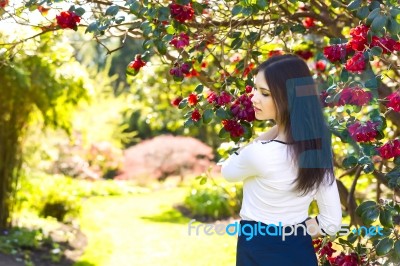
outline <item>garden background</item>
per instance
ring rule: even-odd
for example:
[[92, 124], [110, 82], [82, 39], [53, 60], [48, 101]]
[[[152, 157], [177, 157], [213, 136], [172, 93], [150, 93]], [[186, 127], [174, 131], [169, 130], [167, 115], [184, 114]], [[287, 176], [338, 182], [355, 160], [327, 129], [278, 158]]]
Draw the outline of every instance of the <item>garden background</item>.
[[[321, 265], [398, 265], [400, 261], [399, 223], [400, 150], [399, 129], [400, 122], [399, 57], [400, 10], [398, 1], [329, 1], [321, 0], [299, 1], [235, 0], [231, 1], [149, 0], [104, 1], [100, 0], [65, 1], [61, 0], [0, 0], [0, 265], [235, 265], [236, 236], [188, 235], [188, 224], [194, 218], [199, 223], [229, 223], [238, 219], [242, 195], [241, 183], [228, 183], [221, 177], [218, 163], [241, 145], [273, 125], [270, 121], [255, 121], [251, 102], [254, 68], [261, 62], [276, 54], [293, 53], [303, 58], [311, 69], [332, 137], [335, 170], [343, 211], [343, 222], [353, 227], [380, 225], [384, 235], [350, 234], [339, 237], [324, 237], [313, 242]], [[311, 217], [319, 213], [314, 201], [310, 208]]]

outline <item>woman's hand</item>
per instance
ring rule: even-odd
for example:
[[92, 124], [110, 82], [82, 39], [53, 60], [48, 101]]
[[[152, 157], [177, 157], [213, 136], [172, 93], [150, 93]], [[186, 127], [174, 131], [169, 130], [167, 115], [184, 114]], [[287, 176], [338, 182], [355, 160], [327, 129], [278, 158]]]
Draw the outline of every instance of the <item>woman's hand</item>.
[[318, 237], [321, 236], [320, 231], [320, 230], [319, 226], [315, 218], [311, 218], [311, 219], [305, 221], [307, 229], [307, 230], [310, 234], [313, 239]]

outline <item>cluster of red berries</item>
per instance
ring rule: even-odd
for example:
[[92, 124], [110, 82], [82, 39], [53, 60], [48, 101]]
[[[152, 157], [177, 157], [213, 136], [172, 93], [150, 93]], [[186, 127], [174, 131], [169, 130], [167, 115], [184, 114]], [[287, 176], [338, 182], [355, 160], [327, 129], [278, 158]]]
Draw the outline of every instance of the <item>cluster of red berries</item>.
[[348, 126], [347, 128], [349, 132], [351, 137], [358, 142], [369, 142], [375, 139], [378, 134], [378, 132], [377, 128], [379, 124], [376, 122], [368, 121], [365, 123], [361, 123], [360, 121], [356, 121], [356, 122]]
[[347, 43], [341, 44], [337, 44], [325, 47], [324, 52], [325, 57], [332, 62], [340, 61], [344, 61], [349, 54], [354, 52], [354, 55], [350, 58], [349, 58], [345, 64], [345, 69], [351, 72], [362, 72], [366, 68], [364, 53], [366, 50], [375, 47], [380, 47], [383, 49], [383, 53], [391, 53], [395, 51], [400, 51], [400, 42], [396, 41], [388, 36], [381, 37], [373, 36], [371, 41], [369, 44], [367, 35], [370, 28], [365, 25], [360, 25], [350, 30], [351, 39]]
[[320, 94], [320, 98], [322, 103], [324, 107], [328, 106], [329, 107], [339, 106], [343, 106], [347, 104], [351, 105], [362, 106], [370, 102], [372, 98], [372, 93], [361, 88], [357, 86], [354, 87], [347, 87], [342, 90], [339, 100], [336, 102], [332, 102], [328, 103], [327, 104], [326, 99], [329, 95], [326, 91], [322, 91]]
[[64, 11], [57, 15], [56, 17], [57, 23], [59, 26], [61, 28], [66, 29], [64, 28], [69, 28], [75, 30], [77, 30], [77, 23], [81, 22], [80, 21], [80, 16], [79, 16], [75, 13], [72, 11]]
[[181, 64], [176, 63], [174, 67], [171, 69], [170, 70], [170, 74], [176, 77], [177, 78], [183, 78], [185, 74], [189, 74], [190, 72], [190, 68], [191, 68], [189, 64], [185, 63]]
[[191, 3], [184, 5], [180, 5], [175, 3], [171, 3], [169, 7], [170, 9], [171, 17], [180, 22], [180, 23], [184, 23], [193, 19], [194, 17], [194, 10], [192, 7]]
[[336, 250], [332, 248], [332, 242], [327, 242], [322, 248], [322, 239], [318, 238], [320, 239], [314, 239], [313, 242], [314, 249], [316, 253], [319, 253], [320, 257], [325, 256], [330, 265], [335, 266], [355, 266], [362, 265], [362, 258], [360, 259], [356, 253], [352, 253], [347, 255], [346, 254], [342, 252], [338, 255], [337, 256], [333, 256], [333, 253], [337, 252], [336, 251]]
[[389, 141], [377, 149], [379, 153], [382, 158], [388, 159], [400, 156], [400, 140], [398, 139], [393, 140]]

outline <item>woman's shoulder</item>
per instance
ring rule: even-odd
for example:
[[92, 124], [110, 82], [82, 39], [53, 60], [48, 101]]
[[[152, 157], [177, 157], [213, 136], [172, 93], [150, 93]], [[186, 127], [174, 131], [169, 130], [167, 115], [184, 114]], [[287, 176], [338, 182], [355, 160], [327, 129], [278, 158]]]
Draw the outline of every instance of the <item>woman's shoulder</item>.
[[265, 149], [284, 149], [290, 147], [290, 143], [288, 143], [283, 141], [272, 139], [270, 140], [258, 140], [254, 141], [255, 146]]

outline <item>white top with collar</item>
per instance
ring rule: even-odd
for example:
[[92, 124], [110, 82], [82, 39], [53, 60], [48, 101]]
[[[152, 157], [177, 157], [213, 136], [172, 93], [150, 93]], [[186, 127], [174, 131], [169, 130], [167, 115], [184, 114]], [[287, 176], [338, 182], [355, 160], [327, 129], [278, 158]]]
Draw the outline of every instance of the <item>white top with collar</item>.
[[274, 224], [291, 225], [303, 222], [309, 216], [308, 211], [310, 203], [315, 199], [319, 209], [319, 213], [317, 217], [320, 227], [328, 234], [333, 235], [340, 230], [342, 215], [341, 205], [336, 180], [332, 185], [326, 184], [328, 182], [323, 182], [318, 190], [302, 196], [297, 192], [293, 190], [296, 184], [292, 182], [296, 179], [298, 168], [287, 155], [288, 149], [288, 145], [274, 141], [255, 141], [242, 149], [239, 154], [232, 154], [222, 165], [222, 174], [225, 179], [230, 182], [236, 182], [243, 181], [243, 199], [240, 213], [240, 217], [244, 220], [260, 221], [266, 224]]

